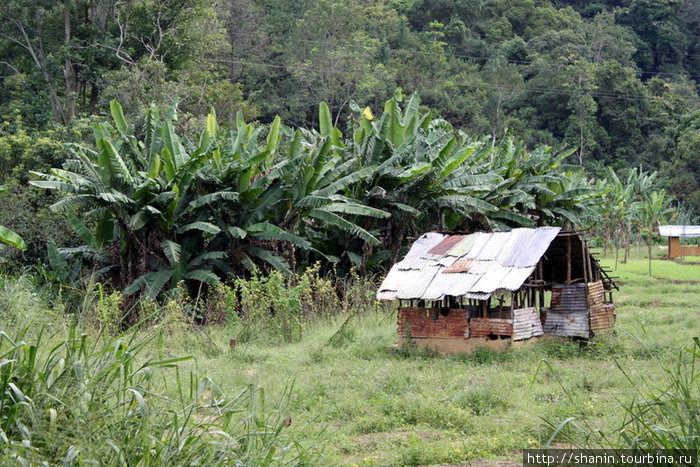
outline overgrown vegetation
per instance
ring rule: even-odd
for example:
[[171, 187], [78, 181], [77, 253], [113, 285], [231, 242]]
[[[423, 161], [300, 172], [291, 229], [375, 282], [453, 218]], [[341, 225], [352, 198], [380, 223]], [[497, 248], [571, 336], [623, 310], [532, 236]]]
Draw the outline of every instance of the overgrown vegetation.
[[[284, 433], [290, 392], [283, 393], [272, 406], [266, 399], [264, 390], [255, 384], [246, 384], [229, 396], [212, 379], [201, 377], [195, 369], [181, 369], [181, 363], [195, 359], [193, 355], [178, 357], [164, 356], [163, 338], [173, 331], [165, 324], [144, 331], [136, 329], [113, 338], [106, 332], [95, 333], [89, 327], [82, 333], [75, 324], [64, 324], [62, 317], [40, 318], [42, 311], [23, 301], [24, 308], [13, 325], [5, 324], [0, 334], [0, 451], [3, 464], [9, 462], [25, 465], [51, 464], [72, 465], [95, 463], [102, 465], [171, 465], [176, 464], [239, 465], [301, 464], [318, 462], [321, 445], [310, 439], [300, 443]], [[94, 310], [99, 314], [107, 304], [101, 302]], [[22, 297], [14, 296], [11, 300], [22, 301]], [[111, 305], [118, 312], [119, 306]]]
[[[106, 325], [122, 311], [118, 299], [97, 290], [74, 317], [83, 317], [78, 326], [67, 320], [61, 299], [37, 290], [30, 280], [4, 279], [0, 295], [3, 329], [0, 341], [3, 461], [65, 463], [95, 461], [110, 464], [142, 462], [148, 464], [195, 462], [222, 465], [236, 459], [243, 463], [355, 463], [369, 465], [411, 465], [491, 459], [520, 459], [512, 452], [553, 443], [586, 446], [697, 446], [697, 348], [692, 346], [698, 330], [697, 265], [655, 260], [655, 277], [646, 275], [646, 259], [633, 256], [617, 270], [624, 288], [617, 297], [618, 331], [584, 346], [569, 340], [547, 339], [519, 349], [499, 352], [483, 349], [468, 355], [441, 355], [426, 349], [396, 346], [395, 312], [374, 302], [374, 285], [359, 276], [334, 282], [314, 269], [292, 280], [275, 273], [216, 287], [210, 295], [194, 301], [181, 291], [170, 295], [163, 305], [142, 302], [143, 315], [160, 324], [144, 323], [124, 334]], [[206, 315], [210, 326], [194, 325], [198, 314]], [[336, 294], [338, 288], [347, 291], [341, 299]], [[295, 328], [284, 326], [293, 317]]]
[[[378, 118], [353, 104], [352, 135], [346, 138], [332, 123], [327, 105], [319, 105], [319, 132], [287, 128], [278, 119], [268, 128], [247, 124], [239, 114], [236, 131], [220, 132], [214, 113], [196, 142], [178, 136], [174, 129], [175, 109], [163, 120], [155, 108], [150, 109], [142, 130], [126, 122], [120, 105], [113, 101], [111, 107], [114, 126], [104, 123], [95, 126], [95, 149], [77, 145], [70, 146], [74, 157], [48, 174], [33, 172], [41, 179], [30, 184], [64, 194], [51, 208], [64, 213], [85, 244], [77, 248], [57, 249], [49, 243], [49, 261], [63, 283], [83, 263], [96, 280], [105, 281], [125, 294], [126, 324], [139, 319], [133, 312], [135, 292], [151, 300], [184, 280], [189, 295], [197, 300], [224, 277], [243, 277], [274, 269], [286, 274], [322, 260], [324, 270], [348, 271], [353, 266], [365, 271], [380, 270], [398, 255], [407, 238], [432, 229], [464, 230], [558, 224], [583, 225], [605, 189], [594, 187], [578, 167], [564, 165], [571, 151], [558, 153], [545, 146], [528, 152], [511, 137], [499, 145], [455, 131], [450, 124], [419, 110], [419, 96], [413, 95], [401, 110], [402, 93], [398, 90]], [[292, 322], [285, 324], [287, 339], [294, 333]], [[290, 302], [285, 309], [301, 309]]]
[[27, 0], [13, 0], [0, 10], [0, 117], [7, 129], [0, 125], [0, 161], [17, 158], [22, 149], [21, 139], [35, 140], [43, 148], [62, 140], [63, 128], [82, 127], [89, 116], [106, 114], [111, 99], [119, 99], [130, 117], [145, 114], [153, 102], [164, 112], [174, 96], [182, 96], [180, 127], [198, 132], [204, 123], [200, 118], [211, 105], [226, 125], [235, 128], [237, 110], [248, 119], [271, 123], [277, 115], [294, 126], [313, 127], [317, 102], [327, 102], [334, 122], [343, 127], [351, 99], [377, 109], [399, 87], [422, 95], [424, 105], [461, 128], [501, 140], [508, 128], [514, 130], [531, 147], [545, 145], [577, 147], [576, 159], [601, 177], [610, 165], [617, 170], [641, 166], [646, 171], [660, 170], [668, 180], [667, 190], [697, 214], [699, 204], [697, 152], [700, 121], [698, 92], [700, 14], [695, 1], [602, 0], [593, 2], [506, 0], [457, 1], [381, 0], [361, 4], [351, 0], [230, 0], [215, 4], [201, 0], [187, 0], [176, 4], [163, 0], [113, 2], [104, 0], [46, 1], [38, 5]]
[[[322, 462], [317, 435], [325, 429], [333, 433], [329, 461], [409, 465], [462, 462], [555, 443], [697, 447], [697, 345], [676, 357], [697, 328], [697, 266], [656, 262], [659, 223], [697, 224], [700, 132], [698, 9], [693, 1], [468, 1], [235, 0], [214, 3], [202, 1], [12, 1], [0, 7], [0, 268], [0, 345], [0, 449], [4, 461], [25, 464], [253, 464]], [[393, 348], [395, 325], [392, 312], [375, 301], [375, 280], [422, 232], [491, 230], [552, 224], [590, 232], [605, 251], [615, 249], [614, 265], [624, 281], [619, 332], [583, 349], [571, 341], [545, 340], [519, 352], [477, 351], [470, 355], [445, 357], [410, 345]], [[259, 382], [276, 403], [264, 406]], [[636, 384], [635, 370], [645, 371], [645, 385]], [[536, 380], [527, 379], [542, 360]]]

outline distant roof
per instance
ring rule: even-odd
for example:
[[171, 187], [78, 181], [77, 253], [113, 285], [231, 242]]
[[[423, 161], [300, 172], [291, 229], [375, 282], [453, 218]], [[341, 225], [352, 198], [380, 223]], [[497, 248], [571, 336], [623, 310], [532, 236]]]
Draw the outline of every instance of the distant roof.
[[394, 265], [380, 287], [376, 297], [381, 300], [407, 299], [440, 300], [446, 296], [485, 299], [498, 290], [517, 290], [529, 278], [540, 259], [560, 231], [559, 227], [543, 227], [534, 229], [520, 228], [508, 232], [476, 233], [465, 235], [450, 235], [430, 232], [419, 237], [403, 260]]
[[668, 237], [696, 237], [700, 236], [700, 226], [690, 225], [666, 225], [664, 226], [659, 226], [659, 232], [661, 236]]

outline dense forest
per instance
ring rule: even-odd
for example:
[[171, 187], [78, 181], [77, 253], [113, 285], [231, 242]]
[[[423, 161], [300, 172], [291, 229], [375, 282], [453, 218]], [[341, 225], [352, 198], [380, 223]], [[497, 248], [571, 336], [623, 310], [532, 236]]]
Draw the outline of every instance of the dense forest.
[[[670, 252], [659, 236], [659, 224], [700, 224], [700, 0], [0, 0], [0, 465], [486, 465], [518, 462], [524, 450], [564, 446], [695, 455], [700, 447], [698, 416], [698, 257], [683, 254], [680, 261], [659, 261]], [[555, 225], [586, 237], [602, 264], [619, 274], [618, 332], [575, 341], [546, 336], [526, 347], [512, 338], [514, 294], [498, 293], [498, 321], [512, 331], [481, 337], [462, 327], [448, 334], [491, 343], [466, 355], [444, 356], [415, 342], [396, 305], [377, 301], [378, 281], [424, 232], [469, 233]], [[588, 290], [602, 285], [570, 281], [557, 300], [539, 270], [539, 311], [557, 311], [557, 301], [579, 300], [613, 311]], [[456, 311], [451, 297], [431, 303], [434, 326], [452, 327], [444, 317], [490, 318], [491, 298]], [[427, 266], [405, 283], [416, 288], [435, 268]], [[502, 274], [498, 262], [480, 261], [490, 276]], [[397, 344], [396, 324], [407, 330]], [[568, 270], [575, 263], [568, 241]]]
[[[0, 6], [0, 183], [6, 188], [0, 207], [0, 223], [27, 240], [22, 264], [54, 258], [53, 270], [69, 275], [55, 245], [86, 255], [110, 244], [122, 253], [102, 253], [107, 265], [120, 268], [122, 285], [145, 286], [144, 274], [159, 285], [184, 277], [209, 280], [195, 266], [206, 261], [209, 269], [226, 255], [236, 267], [252, 270], [254, 261], [292, 270], [296, 261], [328, 260], [350, 266], [378, 264], [396, 254], [403, 238], [422, 229], [472, 229], [555, 223], [592, 227], [585, 209], [598, 196], [598, 234], [610, 245], [629, 245], [630, 236], [662, 218], [670, 201], [685, 222], [694, 222], [700, 209], [700, 40], [700, 2], [695, 0], [519, 1], [326, 0], [132, 1], [75, 0], [30, 2], [14, 0]], [[180, 257], [200, 250], [204, 244], [211, 251], [188, 271]], [[157, 266], [125, 261], [158, 247]], [[278, 240], [296, 245], [304, 255], [280, 251]], [[215, 213], [216, 203], [237, 219]], [[158, 245], [136, 241], [134, 231]], [[184, 166], [188, 176], [175, 175]]]

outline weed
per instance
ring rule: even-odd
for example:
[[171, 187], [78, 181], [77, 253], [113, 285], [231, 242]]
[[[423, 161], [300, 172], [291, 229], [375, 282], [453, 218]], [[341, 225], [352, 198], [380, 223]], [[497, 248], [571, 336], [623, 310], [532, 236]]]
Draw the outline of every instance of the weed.
[[471, 411], [475, 416], [484, 415], [496, 411], [506, 410], [509, 407], [507, 401], [493, 388], [488, 387], [486, 388], [477, 388], [469, 390], [467, 392], [458, 394], [453, 397], [452, 402], [463, 409]]
[[468, 354], [460, 354], [450, 357], [462, 362], [479, 365], [489, 365], [491, 364], [509, 361], [513, 358], [513, 353], [509, 351], [491, 349], [484, 346], [479, 346], [472, 352]]

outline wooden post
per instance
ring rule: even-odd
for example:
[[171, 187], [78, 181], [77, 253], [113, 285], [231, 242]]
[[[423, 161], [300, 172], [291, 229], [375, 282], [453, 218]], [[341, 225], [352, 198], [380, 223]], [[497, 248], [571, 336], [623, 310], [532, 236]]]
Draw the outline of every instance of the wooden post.
[[590, 283], [587, 271], [586, 253], [586, 249], [585, 244], [583, 240], [581, 240], [582, 262], [582, 268], [584, 283]]
[[588, 247], [587, 242], [585, 244], [586, 248], [585, 250], [586, 254], [585, 258], [587, 266], [590, 282], [594, 282], [595, 281], [591, 262], [591, 255]]
[[566, 283], [569, 284], [571, 283], [571, 270], [572, 266], [571, 259], [571, 236], [567, 234], [567, 247], [566, 254], [567, 268]]

